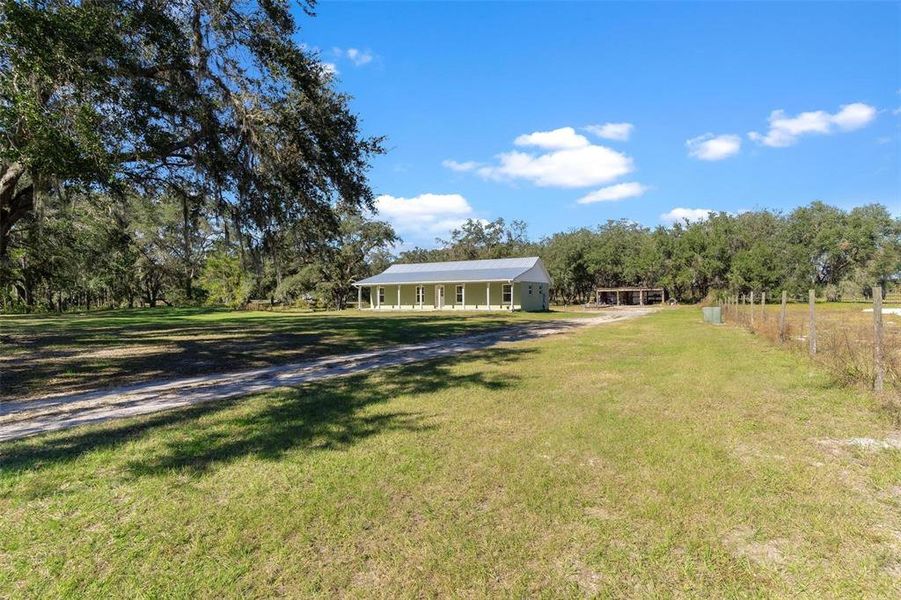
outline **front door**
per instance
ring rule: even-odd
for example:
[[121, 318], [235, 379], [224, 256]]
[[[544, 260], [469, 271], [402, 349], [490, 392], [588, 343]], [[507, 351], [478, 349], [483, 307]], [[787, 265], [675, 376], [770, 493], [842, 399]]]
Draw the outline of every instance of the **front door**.
[[444, 285], [437, 285], [435, 288], [435, 302], [436, 308], [440, 309], [444, 307]]

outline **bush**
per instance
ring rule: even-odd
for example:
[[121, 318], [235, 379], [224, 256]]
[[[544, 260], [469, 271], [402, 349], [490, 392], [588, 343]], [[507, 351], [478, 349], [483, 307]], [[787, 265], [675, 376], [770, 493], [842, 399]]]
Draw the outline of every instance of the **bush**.
[[247, 302], [253, 287], [253, 282], [250, 276], [244, 271], [239, 258], [221, 250], [208, 255], [200, 280], [202, 285], [208, 294], [206, 304], [223, 305], [233, 308], [243, 307]]

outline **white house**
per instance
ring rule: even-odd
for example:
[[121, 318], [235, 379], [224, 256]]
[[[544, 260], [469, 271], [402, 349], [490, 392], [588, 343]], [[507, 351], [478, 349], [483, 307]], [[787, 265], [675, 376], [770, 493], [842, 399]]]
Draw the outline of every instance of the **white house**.
[[536, 257], [404, 264], [394, 264], [380, 274], [355, 282], [361, 308], [363, 287], [370, 290], [369, 309], [374, 310], [512, 310], [539, 311], [548, 309], [550, 277], [541, 260]]

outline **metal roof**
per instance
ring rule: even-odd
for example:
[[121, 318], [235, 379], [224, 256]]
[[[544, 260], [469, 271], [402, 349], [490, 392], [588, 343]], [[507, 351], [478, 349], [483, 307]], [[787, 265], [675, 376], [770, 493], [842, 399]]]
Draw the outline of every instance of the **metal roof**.
[[[380, 274], [358, 281], [354, 285], [361, 286], [391, 284], [458, 283], [471, 282], [500, 281], [529, 281], [550, 283], [550, 279], [545, 268], [538, 257], [513, 258], [425, 263], [394, 264]], [[529, 273], [528, 280], [522, 277]]]

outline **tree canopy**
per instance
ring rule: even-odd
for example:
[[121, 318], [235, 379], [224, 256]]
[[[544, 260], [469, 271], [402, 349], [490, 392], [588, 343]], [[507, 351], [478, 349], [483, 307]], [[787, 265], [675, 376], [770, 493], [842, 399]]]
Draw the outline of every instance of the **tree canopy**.
[[[314, 53], [295, 41], [298, 28], [287, 0], [203, 2], [127, 1], [82, 2], [55, 0], [28, 2], [0, 0], [0, 259], [4, 284], [17, 278], [8, 251], [15, 235], [26, 236], [27, 220], [37, 218], [45, 205], [57, 210], [79, 210], [99, 197], [122, 201], [136, 194], [166, 210], [169, 202], [179, 206], [184, 236], [182, 252], [187, 255], [195, 250], [194, 230], [202, 216], [217, 220], [229, 241], [247, 236], [266, 238], [273, 230], [301, 221], [319, 232], [338, 232], [338, 210], [358, 212], [372, 208], [373, 195], [366, 176], [371, 156], [382, 152], [381, 138], [363, 136], [345, 95], [335, 90], [333, 78]], [[195, 268], [183, 271], [185, 294], [191, 298]], [[301, 4], [312, 15], [312, 1]], [[197, 257], [182, 256], [189, 263]]]

